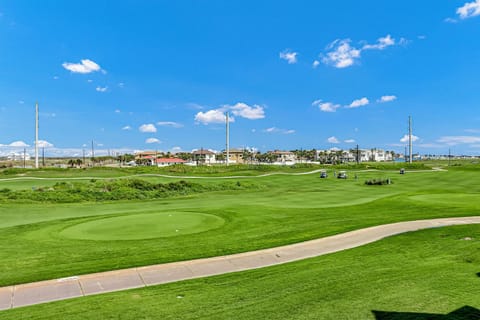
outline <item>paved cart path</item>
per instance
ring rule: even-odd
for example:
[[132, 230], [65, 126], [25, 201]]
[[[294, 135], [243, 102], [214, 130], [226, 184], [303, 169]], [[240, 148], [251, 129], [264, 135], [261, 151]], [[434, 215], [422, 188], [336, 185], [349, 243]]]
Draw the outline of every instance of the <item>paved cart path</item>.
[[271, 266], [336, 252], [364, 245], [397, 234], [424, 229], [456, 225], [473, 224], [480, 224], [480, 216], [473, 217], [448, 218], [402, 222], [371, 227], [309, 241], [272, 248], [224, 256], [162, 264], [149, 266], [90, 274], [25, 284], [9, 286], [0, 288], [0, 311], [13, 308], [90, 295], [155, 285], [173, 282]]

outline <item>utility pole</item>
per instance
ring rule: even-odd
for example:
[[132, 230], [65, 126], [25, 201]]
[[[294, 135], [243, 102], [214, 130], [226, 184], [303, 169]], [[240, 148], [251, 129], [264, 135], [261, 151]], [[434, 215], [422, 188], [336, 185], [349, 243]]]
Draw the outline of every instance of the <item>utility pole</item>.
[[83, 149], [83, 166], [87, 165], [85, 163], [85, 149]]
[[94, 166], [94, 156], [95, 158], [94, 151], [94, 142], [92, 139], [91, 143], [91, 147], [92, 161], [92, 166]]
[[357, 143], [356, 150], [356, 161], [358, 165], [360, 162], [359, 146]]
[[412, 119], [410, 115], [409, 118], [409, 163], [411, 164], [413, 162], [412, 145]]
[[44, 149], [46, 148], [42, 147], [42, 167], [45, 167], [45, 152], [44, 152], [45, 150]]
[[38, 139], [39, 121], [39, 117], [38, 102], [36, 102], [35, 112], [35, 167], [37, 170], [39, 166], [38, 159]]
[[451, 150], [449, 147], [448, 165], [449, 166], [450, 166], [451, 158]]
[[228, 110], [225, 115], [226, 115], [226, 164], [228, 167], [229, 163], [229, 115]]

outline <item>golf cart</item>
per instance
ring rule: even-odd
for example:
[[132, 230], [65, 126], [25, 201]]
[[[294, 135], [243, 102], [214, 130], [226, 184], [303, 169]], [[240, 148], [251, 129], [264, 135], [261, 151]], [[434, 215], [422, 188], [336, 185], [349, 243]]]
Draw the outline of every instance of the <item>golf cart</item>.
[[328, 176], [328, 174], [326, 170], [322, 170], [320, 173], [320, 178], [327, 178]]
[[339, 171], [338, 175], [337, 176], [338, 179], [347, 179], [347, 175], [346, 171]]
[[400, 174], [403, 174], [401, 175], [405, 174], [405, 169], [403, 168], [400, 169]]

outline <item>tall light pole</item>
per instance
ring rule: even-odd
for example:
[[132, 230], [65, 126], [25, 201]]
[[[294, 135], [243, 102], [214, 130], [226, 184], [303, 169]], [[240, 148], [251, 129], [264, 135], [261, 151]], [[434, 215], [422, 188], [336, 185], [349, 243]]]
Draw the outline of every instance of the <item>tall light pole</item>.
[[226, 164], [228, 167], [229, 163], [229, 115], [228, 111], [225, 113], [226, 117]]
[[35, 111], [36, 112], [35, 119], [35, 167], [37, 170], [39, 166], [38, 151], [38, 139], [39, 121], [38, 102], [36, 102], [36, 106]]
[[412, 119], [410, 115], [409, 118], [409, 163], [411, 163], [413, 162], [412, 145]]

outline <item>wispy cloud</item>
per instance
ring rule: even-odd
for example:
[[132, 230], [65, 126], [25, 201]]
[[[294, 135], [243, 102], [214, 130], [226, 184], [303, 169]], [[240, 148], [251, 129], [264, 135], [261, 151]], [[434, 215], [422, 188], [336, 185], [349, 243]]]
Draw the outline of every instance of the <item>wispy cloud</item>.
[[297, 57], [298, 53], [297, 52], [293, 52], [289, 50], [284, 50], [284, 51], [279, 53], [280, 60], [281, 59], [285, 60], [289, 63], [287, 64], [293, 64], [297, 63]]
[[80, 63], [74, 63], [66, 62], [62, 64], [63, 67], [73, 73], [77, 73], [86, 74], [99, 71], [102, 70], [100, 66], [95, 62], [91, 60], [87, 59], [83, 59]]
[[395, 100], [398, 98], [394, 95], [386, 95], [384, 96], [383, 96], [379, 99], [376, 101], [380, 103], [390, 102]]
[[409, 41], [403, 37], [397, 42], [389, 33], [384, 37], [378, 38], [376, 43], [372, 44], [363, 44], [360, 49], [352, 45], [351, 39], [338, 39], [329, 44], [326, 48], [326, 53], [323, 55], [322, 62], [328, 65], [331, 65], [337, 68], [345, 68], [353, 65], [360, 59], [362, 51], [369, 50], [383, 50], [390, 46], [399, 45], [406, 45]]
[[328, 142], [334, 144], [338, 144], [341, 142], [334, 136], [332, 136], [328, 138], [327, 141]]
[[96, 89], [97, 92], [105, 92], [109, 89], [108, 88], [107, 86], [103, 87], [97, 86]]
[[465, 19], [473, 17], [478, 16], [480, 15], [480, 0], [474, 0], [476, 1], [466, 3], [461, 7], [457, 8], [456, 12], [460, 19]]
[[437, 142], [447, 144], [445, 145], [450, 145], [467, 144], [471, 144], [480, 143], [480, 137], [476, 136], [444, 136], [437, 140]]
[[377, 43], [373, 44], [365, 44], [362, 49], [365, 50], [375, 49], [378, 50], [383, 50], [388, 47], [391, 46], [395, 45], [395, 40], [389, 34], [384, 37], [379, 38], [377, 39]]
[[175, 122], [169, 121], [161, 121], [156, 123], [158, 124], [156, 125], [160, 126], [164, 126], [176, 128], [180, 128], [183, 127], [183, 124]]
[[312, 102], [312, 106], [318, 107], [321, 111], [326, 112], [335, 112], [336, 110], [337, 109], [341, 107], [339, 104], [335, 104], [330, 102], [324, 102], [321, 100], [316, 100]]
[[357, 142], [353, 139], [348, 139], [343, 141], [346, 143], [353, 143]]
[[370, 104], [368, 98], [364, 97], [360, 99], [358, 99], [353, 101], [350, 105], [346, 106], [348, 108], [356, 108]]
[[320, 63], [318, 60], [314, 60], [312, 64], [312, 66], [313, 68], [317, 68]]
[[267, 133], [271, 133], [286, 134], [293, 134], [297, 131], [290, 129], [282, 129], [275, 127], [271, 127], [264, 130], [263, 131]]
[[129, 131], [132, 129], [131, 126], [127, 125], [123, 127], [122, 126], [122, 130]]
[[147, 138], [145, 141], [145, 143], [150, 144], [155, 144], [153, 143], [159, 144], [162, 142], [159, 139], [155, 138]]
[[139, 127], [139, 131], [145, 133], [154, 133], [158, 131], [154, 125], [155, 124], [143, 124]]

